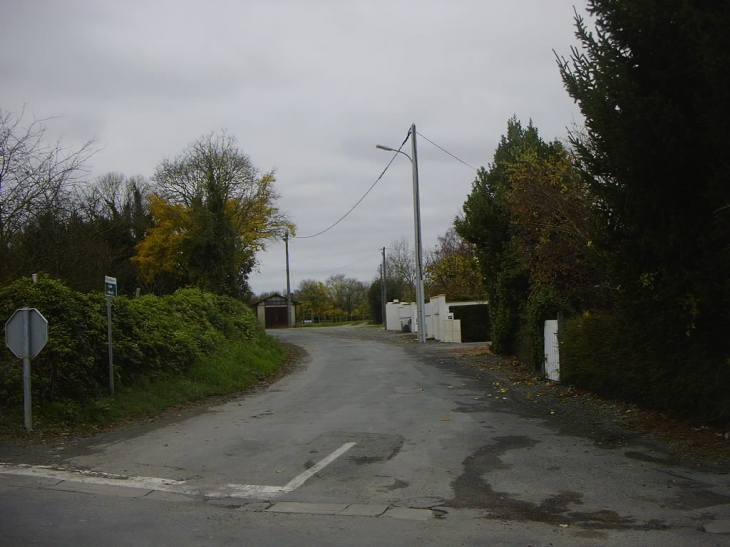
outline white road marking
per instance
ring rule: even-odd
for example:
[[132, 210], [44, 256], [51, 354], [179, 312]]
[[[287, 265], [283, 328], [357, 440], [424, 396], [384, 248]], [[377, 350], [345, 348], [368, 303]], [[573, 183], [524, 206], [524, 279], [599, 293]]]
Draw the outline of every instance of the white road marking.
[[290, 481], [284, 488], [292, 491], [299, 487], [315, 474], [356, 445], [356, 442], [347, 442], [338, 449], [312, 467], [308, 469]]
[[251, 498], [256, 499], [273, 497], [291, 492], [303, 485], [310, 478], [356, 445], [356, 442], [348, 442], [316, 464], [299, 475], [283, 486], [247, 485], [229, 484], [222, 488], [207, 493], [203, 493], [188, 486], [187, 481], [150, 477], [135, 477], [90, 471], [56, 469], [46, 466], [14, 465], [0, 462], [0, 474], [27, 476], [52, 479], [68, 482], [129, 487], [147, 490], [155, 490], [190, 495], [201, 494], [209, 498]]
[[97, 472], [76, 470], [72, 471], [55, 469], [45, 466], [39, 466], [0, 464], [0, 474], [29, 476], [90, 484], [121, 486], [152, 490], [177, 491], [186, 481], [148, 477], [133, 477]]

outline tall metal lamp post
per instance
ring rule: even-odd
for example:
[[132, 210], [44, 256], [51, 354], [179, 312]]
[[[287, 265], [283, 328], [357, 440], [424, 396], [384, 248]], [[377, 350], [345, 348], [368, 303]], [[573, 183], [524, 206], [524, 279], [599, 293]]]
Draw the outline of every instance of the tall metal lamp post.
[[287, 318], [287, 327], [291, 327], [295, 326], [292, 315], [292, 296], [290, 282], [289, 253], [289, 232], [287, 231], [284, 237], [285, 244], [286, 264], [286, 286]]
[[414, 225], [415, 237], [416, 287], [417, 309], [417, 338], [419, 343], [426, 343], [426, 331], [425, 308], [422, 263], [422, 249], [420, 205], [418, 171], [416, 133], [416, 127], [413, 123], [409, 131], [412, 145], [412, 155], [410, 156], [404, 152], [388, 147], [380, 145], [375, 146], [379, 149], [399, 153], [405, 156], [410, 160], [412, 165], [413, 181]]

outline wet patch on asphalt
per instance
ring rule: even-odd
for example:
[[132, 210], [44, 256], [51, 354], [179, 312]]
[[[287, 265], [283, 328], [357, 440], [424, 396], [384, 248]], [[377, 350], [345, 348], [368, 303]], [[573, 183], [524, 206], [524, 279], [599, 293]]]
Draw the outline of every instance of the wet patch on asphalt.
[[482, 402], [476, 403], [468, 403], [456, 401], [457, 406], [453, 410], [453, 412], [464, 413], [474, 413], [487, 412], [491, 410], [491, 405]]
[[360, 465], [364, 465], [387, 461], [395, 457], [400, 451], [405, 440], [403, 436], [397, 435], [366, 433], [359, 433], [351, 436], [353, 441], [359, 443], [342, 459]]
[[[608, 451], [624, 451], [627, 459], [679, 470], [689, 466], [697, 472], [711, 472], [716, 467], [704, 460], [686, 461], [668, 445], [654, 441], [640, 431], [628, 430], [620, 425], [620, 419], [632, 409], [602, 406], [569, 387], [544, 380], [504, 358], [475, 347], [407, 343], [399, 340], [399, 344], [409, 353], [457, 377], [440, 387], [453, 391], [453, 411], [465, 414], [500, 413], [540, 421], [540, 426], [552, 431], [555, 436], [590, 440], [595, 448]], [[581, 492], [563, 491], [558, 487], [539, 498], [523, 499], [503, 486], [493, 487], [489, 482], [488, 472], [511, 469], [503, 456], [508, 449], [529, 448], [538, 442], [533, 439], [517, 436], [497, 438], [493, 443], [474, 452], [463, 461], [463, 473], [451, 482], [454, 489], [453, 499], [430, 504], [432, 510], [467, 509], [483, 510], [485, 518], [505, 520], [541, 522], [559, 526], [574, 526], [574, 536], [595, 540], [606, 536], [600, 530], [663, 530], [671, 528], [667, 521], [661, 519], [664, 506], [690, 509], [729, 504], [723, 490], [695, 482], [668, 483], [665, 496], [660, 485], [658, 493], [642, 501], [656, 505], [657, 514], [649, 514], [642, 518], [631, 514], [630, 509], [620, 512], [597, 506], [595, 511], [586, 510]], [[709, 513], [703, 516], [691, 515], [689, 519], [713, 520], [718, 514]], [[594, 493], [585, 491], [585, 499], [594, 498]], [[383, 334], [376, 335], [372, 337], [382, 342]], [[485, 423], [484, 428], [495, 429]]]
[[464, 473], [453, 482], [454, 498], [443, 502], [442, 506], [454, 508], [485, 509], [485, 518], [491, 519], [541, 522], [553, 525], [574, 526], [592, 530], [613, 529], [655, 530], [669, 528], [661, 522], [636, 523], [634, 518], [620, 515], [613, 511], [603, 510], [591, 512], [579, 511], [574, 508], [583, 504], [583, 493], [568, 491], [560, 491], [536, 504], [515, 498], [512, 494], [496, 491], [482, 478], [486, 474], [496, 470], [509, 468], [499, 457], [508, 451], [536, 446], [539, 442], [527, 437], [509, 436], [495, 439], [495, 443], [481, 448], [463, 461]]
[[394, 479], [394, 483], [393, 484], [386, 487], [387, 490], [390, 491], [407, 488], [410, 484], [408, 482], [400, 480], [401, 479]]

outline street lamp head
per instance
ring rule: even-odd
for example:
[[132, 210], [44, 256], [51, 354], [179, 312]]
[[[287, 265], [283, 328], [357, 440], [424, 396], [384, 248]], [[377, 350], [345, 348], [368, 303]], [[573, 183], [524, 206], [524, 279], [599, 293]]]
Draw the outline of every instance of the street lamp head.
[[376, 148], [381, 150], [388, 151], [404, 155], [405, 156], [413, 163], [411, 156], [401, 150], [397, 150], [393, 148], [384, 146], [382, 145], [376, 145]]

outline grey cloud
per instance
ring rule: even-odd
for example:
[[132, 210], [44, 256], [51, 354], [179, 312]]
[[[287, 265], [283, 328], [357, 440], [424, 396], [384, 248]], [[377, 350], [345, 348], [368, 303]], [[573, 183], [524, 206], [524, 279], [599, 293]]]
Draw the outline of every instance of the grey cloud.
[[[509, 118], [532, 119], [545, 139], [565, 136], [567, 127], [581, 118], [561, 85], [552, 50], [566, 55], [574, 42], [572, 22], [574, 0], [371, 0], [367, 1], [315, 0], [153, 0], [129, 0], [121, 2], [90, 0], [4, 1], [0, 27], [0, 72], [3, 78], [0, 107], [16, 111], [26, 104], [27, 112], [38, 117], [57, 117], [48, 126], [74, 146], [96, 136], [105, 149], [92, 159], [94, 176], [111, 170], [150, 176], [161, 159], [178, 154], [187, 144], [204, 133], [226, 128], [263, 171], [276, 168], [282, 208], [291, 212], [302, 235], [321, 230], [344, 214], [374, 181], [391, 158], [374, 145], [399, 146], [414, 121], [421, 133], [477, 168], [488, 164]], [[321, 238], [292, 241], [293, 261], [315, 261], [329, 269], [355, 262], [346, 256], [374, 251], [400, 237], [413, 238], [411, 170], [406, 158], [397, 158], [382, 181], [349, 217]], [[475, 173], [420, 138], [419, 143], [424, 244], [430, 247], [444, 233], [464, 202]], [[280, 290], [284, 287], [283, 247], [275, 243], [261, 256], [261, 274], [251, 279], [254, 291]], [[378, 255], [347, 269], [346, 275], [369, 281], [378, 265]]]

